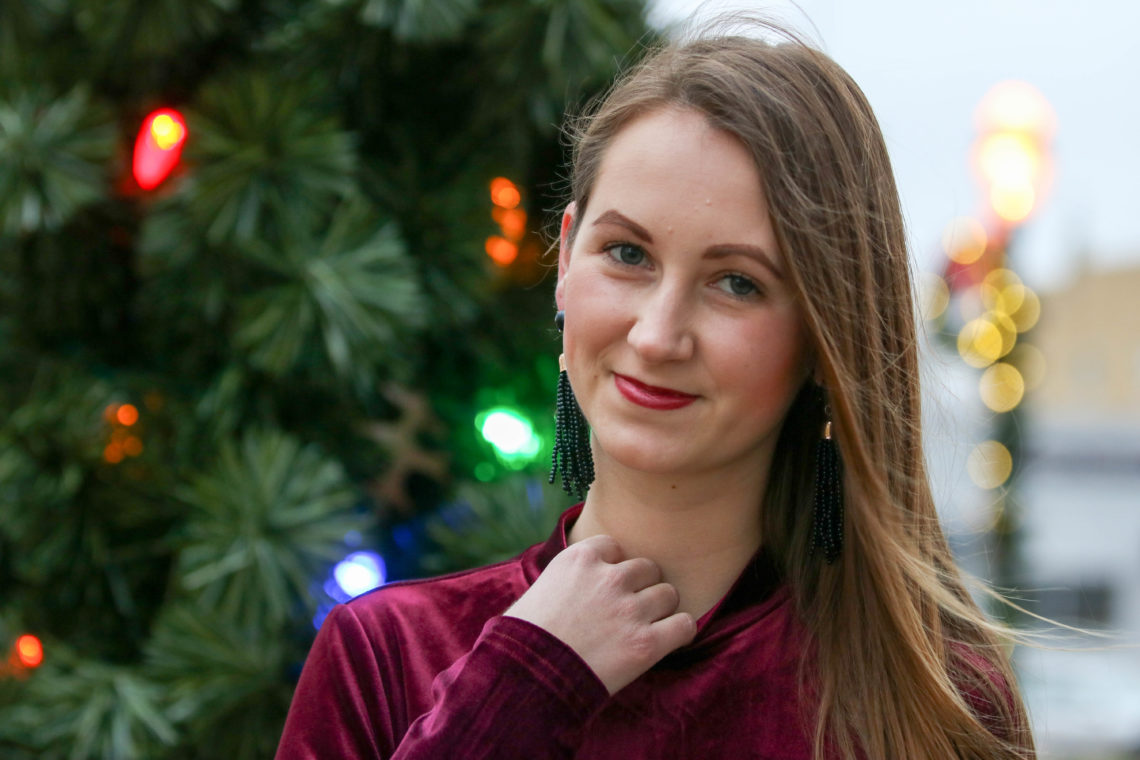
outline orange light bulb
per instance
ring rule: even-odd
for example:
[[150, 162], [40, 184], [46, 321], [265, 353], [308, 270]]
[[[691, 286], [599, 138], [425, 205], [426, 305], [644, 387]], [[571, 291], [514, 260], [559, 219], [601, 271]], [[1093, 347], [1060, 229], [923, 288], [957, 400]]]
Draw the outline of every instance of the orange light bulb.
[[43, 649], [42, 644], [36, 636], [30, 634], [26, 634], [19, 637], [16, 642], [15, 650], [17, 658], [22, 665], [29, 668], [34, 668], [39, 666], [43, 660]]
[[123, 404], [118, 409], [116, 413], [116, 418], [119, 423], [128, 427], [134, 425], [138, 420], [139, 414], [137, 408], [130, 404]]

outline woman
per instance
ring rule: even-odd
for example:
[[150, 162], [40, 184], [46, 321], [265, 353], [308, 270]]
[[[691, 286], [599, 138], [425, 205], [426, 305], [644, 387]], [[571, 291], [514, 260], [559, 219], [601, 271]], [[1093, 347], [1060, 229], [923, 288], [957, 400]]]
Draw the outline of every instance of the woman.
[[568, 487], [588, 487], [585, 502], [566, 512], [551, 538], [509, 562], [427, 581], [394, 584], [334, 609], [317, 637], [294, 698], [277, 757], [424, 758], [1021, 758], [1035, 755], [1025, 716], [998, 629], [971, 602], [940, 532], [923, 463], [915, 330], [903, 226], [889, 160], [875, 119], [861, 91], [832, 60], [800, 43], [718, 37], [664, 47], [627, 74], [575, 131], [571, 200], [562, 216], [556, 296], [564, 351], [556, 458]]

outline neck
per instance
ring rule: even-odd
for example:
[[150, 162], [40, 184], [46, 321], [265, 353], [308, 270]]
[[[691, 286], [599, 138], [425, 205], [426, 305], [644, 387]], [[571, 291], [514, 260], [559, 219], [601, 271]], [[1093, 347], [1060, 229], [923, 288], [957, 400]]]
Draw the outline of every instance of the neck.
[[679, 611], [689, 612], [697, 620], [725, 595], [761, 544], [760, 503], [766, 481], [766, 468], [753, 467], [731, 472], [713, 472], [676, 476], [633, 471], [596, 455], [596, 478], [588, 493], [583, 511], [569, 533], [570, 544], [600, 533], [610, 535], [619, 542], [627, 558], [646, 557], [658, 563], [665, 581], [677, 587], [680, 597]]

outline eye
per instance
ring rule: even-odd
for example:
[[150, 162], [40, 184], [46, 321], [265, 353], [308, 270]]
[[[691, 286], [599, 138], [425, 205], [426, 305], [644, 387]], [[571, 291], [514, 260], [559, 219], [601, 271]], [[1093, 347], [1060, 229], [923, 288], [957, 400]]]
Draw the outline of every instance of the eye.
[[646, 256], [645, 251], [640, 247], [636, 245], [628, 243], [614, 243], [603, 248], [616, 262], [629, 266], [639, 266], [644, 263]]
[[760, 294], [760, 289], [754, 280], [744, 275], [733, 273], [722, 276], [717, 282], [717, 287], [727, 293], [738, 298], [747, 298]]

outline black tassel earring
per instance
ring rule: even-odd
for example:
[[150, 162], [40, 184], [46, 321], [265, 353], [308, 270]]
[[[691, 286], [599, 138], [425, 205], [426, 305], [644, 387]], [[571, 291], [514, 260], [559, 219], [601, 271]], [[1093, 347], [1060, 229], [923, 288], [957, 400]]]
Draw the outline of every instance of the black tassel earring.
[[832, 424], [830, 420], [830, 409], [825, 407], [826, 419], [821, 437], [817, 442], [812, 548], [822, 550], [827, 563], [832, 564], [840, 555], [843, 543], [843, 511], [842, 466], [837, 445], [832, 436]]
[[[568, 494], [583, 500], [586, 491], [594, 479], [594, 467], [591, 451], [588, 425], [574, 396], [565, 367], [565, 360], [563, 354], [559, 359], [560, 371], [557, 388], [555, 441], [553, 449], [551, 471], [548, 482], [553, 484], [560, 469], [562, 489]], [[558, 311], [555, 320], [559, 333], [564, 329], [565, 311]]]

